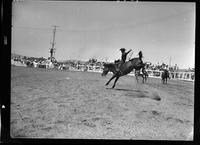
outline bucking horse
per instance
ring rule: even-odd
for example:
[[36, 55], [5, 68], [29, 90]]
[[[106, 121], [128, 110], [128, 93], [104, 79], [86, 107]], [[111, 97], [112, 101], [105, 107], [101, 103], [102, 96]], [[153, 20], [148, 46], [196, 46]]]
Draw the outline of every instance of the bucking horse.
[[113, 73], [113, 75], [110, 79], [106, 84], [106, 87], [110, 82], [110, 81], [114, 79], [115, 78], [116, 78], [112, 87], [113, 88], [115, 87], [116, 83], [120, 77], [128, 74], [134, 69], [138, 70], [142, 68], [144, 68], [145, 64], [141, 62], [143, 61], [141, 59], [140, 57], [138, 58], [133, 58], [128, 61], [127, 61], [124, 63], [119, 67], [119, 71], [116, 70], [116, 68], [118, 64], [114, 63], [108, 63], [104, 64], [103, 73], [102, 71], [102, 76], [106, 76], [107, 75], [109, 71]]

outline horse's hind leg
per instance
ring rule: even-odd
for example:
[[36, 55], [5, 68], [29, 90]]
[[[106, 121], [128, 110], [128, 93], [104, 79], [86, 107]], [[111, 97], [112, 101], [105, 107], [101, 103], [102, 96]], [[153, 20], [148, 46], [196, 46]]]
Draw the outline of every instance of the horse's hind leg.
[[142, 83], [146, 82], [146, 78], [143, 74], [142, 76], [143, 80], [142, 79]]
[[136, 73], [135, 76], [137, 82], [138, 84], [138, 75]]
[[144, 80], [145, 80], [146, 83], [147, 79], [147, 77], [146, 75]]
[[142, 83], [144, 83], [144, 79], [145, 79], [143, 75], [142, 77]]
[[115, 73], [106, 84], [106, 87], [110, 82], [110, 81], [116, 77]]
[[164, 84], [167, 84], [167, 79], [165, 77], [164, 82]]
[[147, 80], [147, 76], [145, 76], [145, 83]]
[[112, 87], [113, 88], [114, 88], [116, 83], [119, 78], [119, 76], [117, 76]]

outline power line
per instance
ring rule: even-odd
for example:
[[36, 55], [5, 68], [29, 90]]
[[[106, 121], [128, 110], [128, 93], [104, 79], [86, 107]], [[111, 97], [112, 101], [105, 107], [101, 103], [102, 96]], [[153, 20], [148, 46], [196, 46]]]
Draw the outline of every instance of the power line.
[[[12, 24], [12, 28], [23, 29], [28, 29], [41, 30], [48, 30], [49, 31], [53, 29], [49, 28], [39, 27], [35, 27], [21, 26], [13, 26]], [[58, 30], [62, 30], [60, 29], [55, 29]]]
[[12, 24], [12, 28], [25, 29], [32, 29], [45, 30], [52, 30], [49, 28], [43, 28], [39, 27], [41, 28], [37, 27], [33, 27], [21, 26], [13, 26]]

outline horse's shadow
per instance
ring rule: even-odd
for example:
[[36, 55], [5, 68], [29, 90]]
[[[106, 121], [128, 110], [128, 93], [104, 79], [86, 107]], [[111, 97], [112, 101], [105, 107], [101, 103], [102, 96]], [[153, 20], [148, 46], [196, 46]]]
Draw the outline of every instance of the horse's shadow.
[[110, 89], [119, 91], [132, 92], [143, 92], [139, 90], [130, 89], [116, 88], [107, 88], [105, 89]]
[[[130, 89], [116, 88], [118, 89], [111, 88], [107, 88], [105, 89], [110, 89], [120, 91], [130, 92], [125, 95], [130, 97], [135, 96], [137, 96], [133, 98], [150, 98], [154, 100], [159, 101], [161, 100], [160, 96], [156, 93], [153, 93], [153, 94], [149, 96], [149, 92], [147, 91], [142, 91], [138, 90]], [[137, 92], [137, 95], [134, 95], [131, 93], [136, 92]]]

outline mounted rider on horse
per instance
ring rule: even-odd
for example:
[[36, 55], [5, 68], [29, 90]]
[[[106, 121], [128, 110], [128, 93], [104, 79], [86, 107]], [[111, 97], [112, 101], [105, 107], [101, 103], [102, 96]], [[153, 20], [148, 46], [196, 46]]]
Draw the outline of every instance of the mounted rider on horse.
[[115, 64], [117, 64], [116, 66], [116, 70], [118, 73], [122, 73], [120, 71], [121, 66], [126, 62], [127, 54], [131, 51], [130, 49], [127, 53], [125, 48], [121, 48], [120, 50], [122, 54], [121, 55], [121, 60], [115, 61]]
[[102, 74], [102, 76], [106, 76], [109, 71], [113, 72], [113, 76], [110, 79], [106, 84], [107, 86], [110, 82], [110, 81], [114, 79], [115, 78], [114, 84], [113, 84], [112, 88], [114, 88], [116, 83], [120, 77], [128, 74], [134, 69], [141, 70], [139, 69], [144, 68], [145, 64], [142, 61], [142, 54], [141, 50], [138, 54], [139, 56], [139, 58], [133, 58], [128, 61], [126, 61], [127, 54], [132, 50], [127, 51], [129, 52], [125, 52], [125, 48], [121, 48], [123, 49], [120, 49], [122, 53], [121, 58], [123, 59], [120, 61], [115, 61], [115, 63], [105, 63], [104, 66]]
[[[123, 66], [123, 65], [126, 61], [126, 60], [128, 53], [129, 53], [133, 50], [131, 48], [127, 53], [125, 48], [122, 48], [120, 49], [121, 53], [121, 61], [119, 60], [115, 61], [116, 67], [116, 71], [119, 73], [123, 73], [120, 71]], [[143, 55], [141, 50], [138, 54], [139, 56], [140, 63], [143, 64], [142, 57], [143, 59]]]

